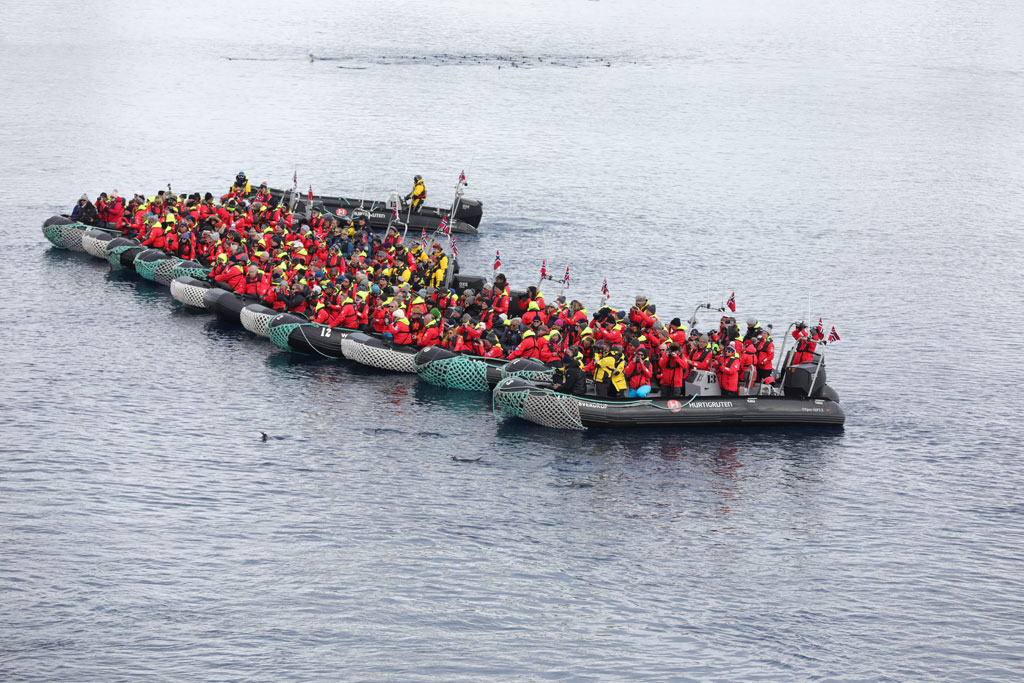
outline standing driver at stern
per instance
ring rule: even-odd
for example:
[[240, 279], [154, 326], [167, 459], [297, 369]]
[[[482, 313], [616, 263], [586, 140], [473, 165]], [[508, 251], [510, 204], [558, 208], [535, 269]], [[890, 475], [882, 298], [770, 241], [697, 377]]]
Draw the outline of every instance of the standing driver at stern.
[[426, 198], [427, 194], [425, 183], [421, 175], [414, 175], [414, 187], [411, 193], [404, 198], [410, 202], [411, 210], [418, 213]]

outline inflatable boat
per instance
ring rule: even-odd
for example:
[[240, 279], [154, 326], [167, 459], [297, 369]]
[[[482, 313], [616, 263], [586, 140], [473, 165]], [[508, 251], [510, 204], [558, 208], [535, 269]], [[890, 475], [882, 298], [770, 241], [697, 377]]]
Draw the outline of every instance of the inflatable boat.
[[[393, 219], [397, 193], [393, 193], [393, 197], [387, 201], [358, 199], [339, 196], [313, 195], [312, 208], [341, 217], [355, 218], [365, 215], [374, 229], [387, 229]], [[437, 230], [443, 217], [450, 217], [450, 209], [424, 206], [417, 212], [411, 212], [399, 205], [397, 218], [414, 232], [425, 230], [429, 232]], [[463, 198], [459, 202], [454, 219], [450, 221], [452, 232], [477, 235], [482, 216], [482, 202]], [[294, 199], [294, 212], [308, 214], [308, 195], [296, 192]], [[283, 201], [288, 203], [293, 201], [293, 191], [270, 188], [271, 196], [279, 202]]]
[[806, 425], [841, 427], [846, 419], [835, 391], [825, 383], [825, 370], [819, 363], [807, 363], [787, 368], [781, 388], [759, 384], [750, 389], [741, 388], [738, 396], [723, 396], [714, 373], [695, 370], [686, 378], [684, 395], [676, 398], [660, 398], [655, 394], [645, 399], [603, 399], [597, 397], [592, 382], [588, 381], [588, 392], [584, 397], [553, 392], [551, 385], [518, 377], [511, 377], [501, 381], [493, 391], [494, 410], [503, 415], [513, 415], [547, 427], [565, 429], [646, 427], [783, 426]]

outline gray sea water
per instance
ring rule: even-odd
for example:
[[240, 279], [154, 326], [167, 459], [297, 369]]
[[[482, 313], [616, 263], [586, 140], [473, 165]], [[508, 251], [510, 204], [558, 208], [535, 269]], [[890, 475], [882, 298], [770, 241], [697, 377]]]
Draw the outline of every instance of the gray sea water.
[[[779, 2], [612, 1], [200, 3], [3, 3], [0, 10], [0, 227], [3, 247], [0, 407], [0, 674], [2, 680], [805, 680], [1019, 680], [1024, 672], [1024, 568], [1019, 351], [1024, 164], [1024, 7], [1009, 1]], [[254, 180], [330, 192], [381, 197], [424, 174], [432, 202], [447, 203], [460, 169], [486, 209], [480, 237], [459, 238], [464, 271], [488, 273], [497, 248], [512, 283], [533, 284], [543, 258], [552, 272], [572, 269], [571, 295], [595, 307], [605, 277], [616, 304], [646, 292], [668, 318], [736, 292], [739, 312], [777, 325], [822, 316], [843, 338], [828, 349], [829, 383], [839, 391], [848, 419], [845, 431], [558, 432], [494, 416], [484, 395], [452, 392], [345, 363], [298, 357], [172, 302], [165, 289], [112, 271], [96, 259], [49, 248], [38, 225], [86, 192], [224, 191], [240, 169]]]

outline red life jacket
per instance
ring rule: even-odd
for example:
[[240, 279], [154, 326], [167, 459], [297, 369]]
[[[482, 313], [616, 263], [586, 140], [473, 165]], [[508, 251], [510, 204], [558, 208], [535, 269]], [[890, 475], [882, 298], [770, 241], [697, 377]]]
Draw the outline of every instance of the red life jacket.
[[246, 271], [243, 278], [242, 285], [242, 290], [240, 293], [249, 295], [258, 296], [263, 284], [263, 277], [258, 273], [255, 275], [251, 275]]
[[816, 348], [816, 344], [810, 337], [806, 329], [800, 330], [793, 330], [792, 335], [797, 341], [796, 346], [796, 352], [793, 358], [792, 364], [797, 365], [813, 361], [813, 353]]
[[651, 384], [651, 379], [653, 374], [653, 370], [650, 363], [646, 361], [636, 361], [630, 360], [626, 365], [624, 369], [626, 375], [628, 379], [628, 387], [632, 389], [637, 389], [643, 386]]
[[421, 331], [417, 339], [417, 345], [422, 348], [437, 345], [441, 336], [441, 330], [439, 325], [435, 321]]
[[757, 354], [756, 367], [762, 370], [770, 370], [773, 368], [774, 352], [774, 345], [771, 339], [767, 338], [756, 345]]
[[661, 371], [660, 378], [661, 385], [671, 387], [682, 387], [684, 382], [690, 371], [690, 365], [684, 354], [680, 353], [676, 358], [671, 357], [669, 353], [665, 353], [659, 360], [659, 366]]
[[358, 326], [358, 317], [354, 303], [350, 300], [346, 300], [341, 305], [337, 314], [332, 321], [332, 327], [338, 326], [349, 329], [356, 329]]
[[691, 359], [694, 368], [707, 371], [711, 369], [711, 365], [713, 360], [713, 355], [710, 346], [702, 350], [698, 348], [694, 353]]
[[738, 391], [738, 380], [739, 374], [740, 362], [734, 355], [719, 364], [719, 369], [717, 373], [719, 378], [720, 384], [723, 390], [734, 391]]
[[148, 246], [157, 249], [162, 249], [165, 245], [166, 241], [163, 228], [158, 224], [153, 227], [145, 240], [141, 242], [141, 246]]
[[393, 326], [393, 339], [395, 344], [404, 345], [411, 345], [413, 342], [409, 327], [409, 324], [407, 320], [397, 320]]

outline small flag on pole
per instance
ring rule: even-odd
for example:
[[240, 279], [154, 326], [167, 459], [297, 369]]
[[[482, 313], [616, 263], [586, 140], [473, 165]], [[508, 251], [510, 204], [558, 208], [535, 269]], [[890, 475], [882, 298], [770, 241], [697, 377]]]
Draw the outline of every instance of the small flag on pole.
[[[312, 187], [310, 184], [307, 197], [307, 201], [311, 204], [313, 200], [313, 194]], [[307, 207], [307, 211], [308, 210], [312, 207]]]
[[460, 173], [459, 181], [462, 183], [466, 183], [466, 178], [464, 170], [463, 169]]
[[737, 311], [736, 310], [735, 292], [732, 292], [728, 300], [727, 301], [727, 305], [729, 309], [733, 312]]
[[566, 269], [564, 277], [564, 284], [567, 289], [570, 285], [570, 277], [569, 266], [567, 266]]
[[610, 297], [610, 293], [608, 287], [607, 279], [604, 279], [601, 290], [602, 294], [607, 298]]
[[828, 342], [832, 342], [839, 341], [840, 337], [836, 330], [834, 326], [832, 326], [828, 339]]
[[496, 250], [496, 255], [493, 267], [494, 270], [498, 270], [501, 266], [500, 254], [500, 250]]
[[456, 242], [453, 236], [451, 239], [451, 246], [452, 252], [454, 256], [458, 256], [458, 250]]
[[428, 240], [425, 228], [422, 228], [421, 241], [423, 250], [426, 251], [428, 244]]
[[542, 260], [542, 263], [540, 276], [543, 280], [547, 275], [546, 270], [546, 260]]
[[439, 230], [442, 234], [447, 235], [451, 235], [449, 227], [448, 218], [447, 216], [443, 216], [439, 225]]
[[816, 327], [812, 336], [813, 340], [821, 340], [825, 338], [825, 335], [823, 327], [823, 321], [821, 317], [819, 317], [819, 321]]
[[293, 187], [297, 187], [297, 169], [293, 171]]

